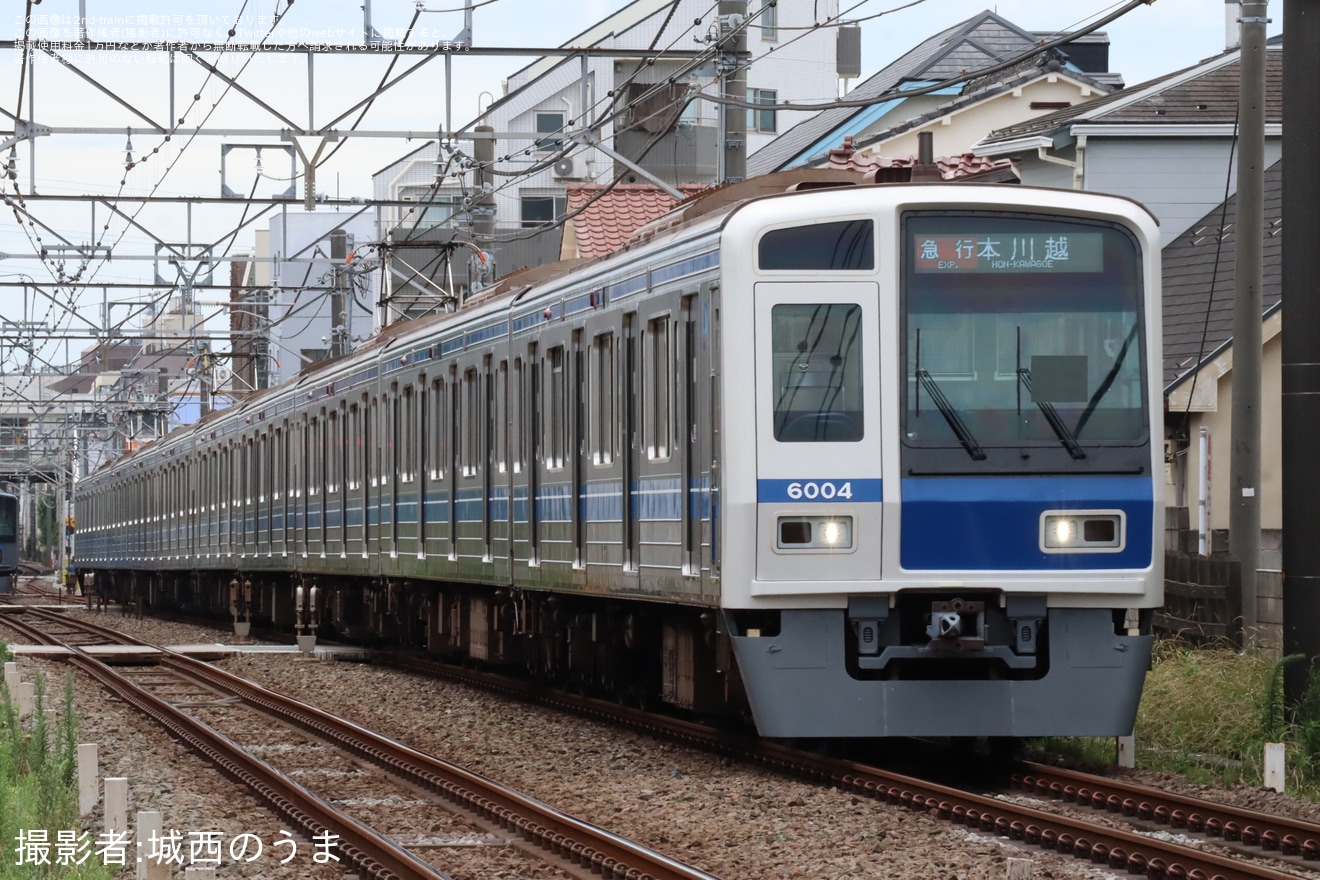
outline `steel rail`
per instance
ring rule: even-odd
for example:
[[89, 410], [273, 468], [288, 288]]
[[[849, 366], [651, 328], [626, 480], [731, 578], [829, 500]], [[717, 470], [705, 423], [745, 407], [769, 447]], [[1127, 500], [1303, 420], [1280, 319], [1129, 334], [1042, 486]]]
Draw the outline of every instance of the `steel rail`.
[[608, 877], [665, 880], [716, 880], [709, 874], [563, 812], [487, 778], [363, 728], [354, 723], [194, 659], [167, 650], [165, 664], [173, 669], [185, 671], [217, 688], [240, 696], [244, 701], [330, 741], [397, 774], [422, 785], [551, 852]]
[[[162, 665], [179, 674], [204, 682], [212, 688], [239, 697], [251, 706], [305, 730], [432, 791], [541, 848], [602, 876], [628, 880], [718, 880], [712, 875], [563, 812], [487, 778], [366, 729], [353, 722], [265, 688], [243, 678], [177, 652], [162, 648]], [[81, 620], [76, 623], [108, 639], [135, 644], [145, 643], [98, 624]], [[42, 609], [30, 609], [44, 618], [70, 623], [61, 613]]]
[[1025, 764], [1020, 772], [1013, 774], [1013, 784], [1038, 795], [1157, 823], [1189, 832], [1292, 856], [1300, 856], [1307, 861], [1320, 860], [1320, 824], [1159, 790], [1121, 780], [1037, 764]]
[[[452, 879], [328, 803], [221, 734], [144, 689], [77, 646], [67, 645], [32, 626], [13, 619], [19, 615], [5, 615], [4, 623], [40, 644], [62, 645], [70, 651], [68, 661], [97, 680], [102, 686], [158, 723], [172, 735], [219, 768], [222, 772], [256, 792], [285, 819], [312, 839], [324, 834], [338, 835], [336, 847], [362, 873], [376, 880], [448, 880]], [[61, 615], [51, 612], [36, 614], [41, 617]]]
[[388, 662], [402, 668], [435, 673], [438, 667], [446, 678], [603, 719], [767, 765], [771, 768], [825, 781], [856, 794], [927, 813], [973, 828], [1158, 880], [1295, 880], [1295, 876], [1253, 861], [1236, 860], [1190, 846], [1124, 830], [1110, 828], [860, 764], [825, 757], [764, 740], [750, 740], [696, 724], [631, 710], [600, 700], [557, 692], [547, 697], [534, 685], [498, 676], [414, 659]]
[[751, 740], [689, 722], [678, 721], [628, 709], [597, 699], [556, 693], [548, 696], [536, 685], [490, 674], [411, 659], [393, 664], [434, 674], [439, 670], [447, 678], [634, 727], [767, 765], [777, 770], [829, 782], [843, 790], [929, 814], [981, 831], [1159, 880], [1295, 880], [1295, 876], [1256, 861], [1234, 859], [1188, 845], [1101, 825], [848, 761], [842, 761], [763, 740]]

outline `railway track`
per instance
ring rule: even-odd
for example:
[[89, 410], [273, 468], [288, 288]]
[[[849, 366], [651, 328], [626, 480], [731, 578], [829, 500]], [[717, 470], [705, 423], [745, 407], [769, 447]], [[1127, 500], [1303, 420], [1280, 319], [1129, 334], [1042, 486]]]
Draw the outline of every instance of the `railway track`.
[[1320, 861], [1320, 826], [1299, 820], [1159, 791], [1120, 780], [1031, 763], [1013, 775], [1013, 785], [1035, 795], [1121, 815], [1140, 825], [1165, 827], [1248, 853], [1262, 852], [1289, 857], [1299, 863]]
[[[1208, 880], [1278, 880], [1296, 876], [1281, 869], [1279, 862], [1320, 867], [1320, 825], [1173, 794], [1107, 778], [1036, 765], [1021, 765], [1012, 778], [1018, 790], [1032, 793], [1035, 803], [977, 793], [773, 743], [628, 708], [597, 699], [547, 690], [538, 684], [420, 659], [383, 655], [385, 664], [627, 727], [839, 787], [850, 792], [927, 813], [964, 826], [1134, 874], [1157, 878]], [[1105, 818], [1095, 821], [1045, 810], [1042, 800], [1057, 800], [1104, 810]], [[1183, 841], [1150, 835], [1160, 824], [1178, 834]], [[1209, 851], [1206, 847], [1228, 850], [1228, 854]]]
[[[602, 877], [620, 880], [715, 880], [710, 875], [641, 845], [584, 822], [497, 783], [368, 731], [353, 723], [265, 689], [181, 654], [164, 651], [154, 672], [122, 674], [74, 645], [70, 660], [130, 704], [149, 714], [181, 740], [233, 777], [250, 786], [289, 821], [310, 836], [337, 832], [341, 849], [362, 872], [370, 877], [434, 880], [445, 876], [416, 856], [310, 792], [181, 709], [243, 703], [301, 729], [415, 786], [438, 794], [459, 811], [486, 826], [506, 831], [527, 842], [524, 849], [575, 877]], [[92, 637], [99, 644], [141, 645], [145, 644], [101, 625], [69, 619], [54, 611], [30, 609], [25, 613], [42, 622], [42, 627], [32, 626], [10, 613], [3, 621], [39, 644], [67, 643], [73, 629], [80, 630], [79, 641]], [[56, 627], [61, 635], [51, 635], [44, 627]]]
[[[1296, 877], [1265, 861], [1277, 859], [1320, 869], [1320, 825], [1265, 814], [1073, 771], [1060, 771], [1039, 765], [1023, 765], [1014, 776], [1018, 785], [1038, 795], [1081, 803], [1084, 789], [1086, 803], [1130, 820], [1131, 831], [1101, 822], [1050, 812], [1037, 806], [963, 790], [853, 762], [824, 757], [817, 754], [571, 694], [548, 692], [536, 685], [496, 675], [410, 658], [385, 661], [390, 665], [459, 682], [618, 724], [824, 782], [855, 793], [933, 815], [963, 826], [1156, 880], [1282, 880]], [[1166, 816], [1169, 829], [1202, 833], [1202, 843], [1237, 851], [1238, 858], [1144, 832]]]

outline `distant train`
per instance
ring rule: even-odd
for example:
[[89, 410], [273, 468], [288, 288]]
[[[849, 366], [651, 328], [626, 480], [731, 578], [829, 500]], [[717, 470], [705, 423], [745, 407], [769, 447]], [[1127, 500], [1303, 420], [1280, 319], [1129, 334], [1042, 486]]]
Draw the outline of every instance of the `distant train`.
[[1118, 197], [1011, 186], [886, 185], [825, 188], [748, 198], [743, 185], [713, 191], [643, 229], [623, 251], [584, 265], [511, 275], [452, 314], [391, 327], [371, 345], [171, 435], [104, 468], [78, 485], [79, 564], [112, 599], [225, 610], [287, 627], [307, 618], [324, 631], [429, 650], [702, 713], [749, 711], [762, 735], [780, 737], [1116, 735], [1130, 733], [1152, 648], [1151, 612], [1162, 603], [1161, 450], [1159, 232], [1143, 207]]
[[18, 498], [14, 495], [0, 492], [0, 592], [7, 592], [12, 590], [17, 577], [19, 562]]

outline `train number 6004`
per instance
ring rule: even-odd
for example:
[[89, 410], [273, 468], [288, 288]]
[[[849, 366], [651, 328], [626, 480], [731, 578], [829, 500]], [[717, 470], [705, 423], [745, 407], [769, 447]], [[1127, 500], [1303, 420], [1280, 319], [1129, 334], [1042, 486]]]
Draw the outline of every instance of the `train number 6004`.
[[795, 481], [788, 484], [787, 495], [792, 500], [814, 500], [818, 499], [831, 500], [836, 498], [848, 500], [853, 497], [851, 480], [837, 483], [830, 481], [811, 481], [799, 482]]

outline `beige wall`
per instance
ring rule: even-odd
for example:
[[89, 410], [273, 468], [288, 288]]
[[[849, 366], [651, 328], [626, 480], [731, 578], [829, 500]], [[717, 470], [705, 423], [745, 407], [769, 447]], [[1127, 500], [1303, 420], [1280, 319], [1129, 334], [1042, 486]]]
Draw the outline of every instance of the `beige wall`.
[[[1043, 74], [1040, 78], [1015, 89], [969, 105], [946, 114], [924, 126], [907, 131], [891, 139], [867, 146], [861, 153], [897, 157], [917, 154], [918, 132], [933, 131], [934, 153], [938, 156], [957, 155], [969, 151], [971, 146], [991, 131], [1027, 120], [1051, 111], [1029, 108], [1032, 101], [1049, 103], [1067, 101], [1073, 105], [1105, 93], [1063, 74]], [[869, 132], [881, 130], [895, 123], [892, 112], [874, 124], [869, 130], [858, 135], [857, 140], [863, 140]]]
[[[1174, 470], [1186, 484], [1186, 504], [1191, 510], [1195, 528], [1199, 463], [1199, 427], [1209, 427], [1211, 434], [1211, 528], [1227, 529], [1229, 521], [1229, 494], [1232, 388], [1232, 349], [1201, 370], [1191, 407], [1189, 431], [1190, 445], [1185, 454], [1185, 466]], [[1279, 312], [1275, 312], [1263, 325], [1264, 344], [1262, 357], [1261, 456], [1260, 513], [1262, 530], [1282, 529], [1281, 416], [1281, 325]], [[1190, 379], [1170, 394], [1168, 405], [1169, 413], [1181, 413], [1186, 409], [1190, 385]], [[1177, 496], [1170, 490], [1168, 503], [1175, 504]]]

